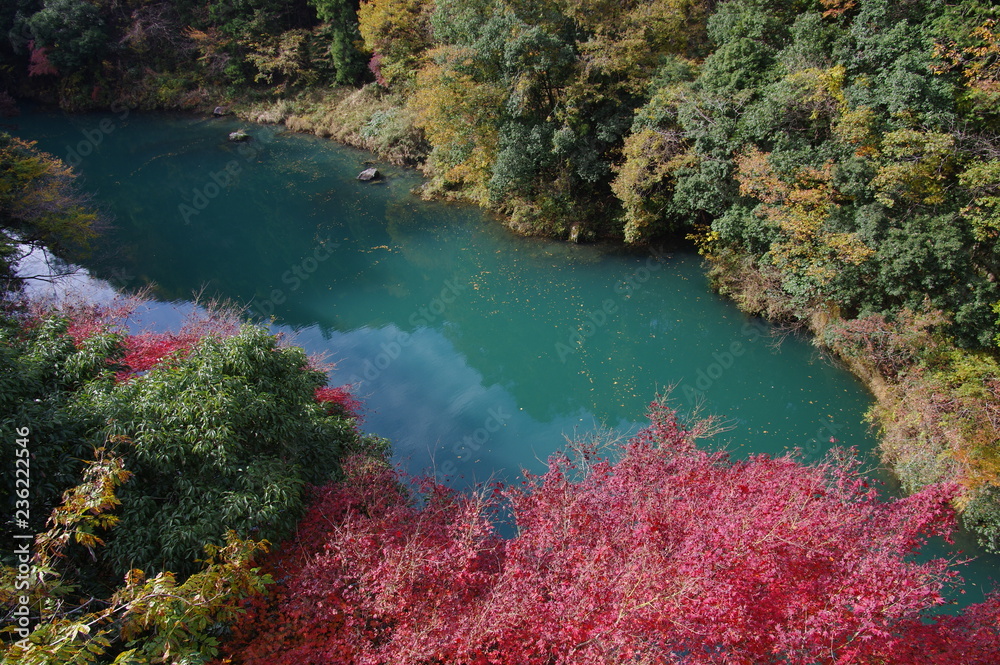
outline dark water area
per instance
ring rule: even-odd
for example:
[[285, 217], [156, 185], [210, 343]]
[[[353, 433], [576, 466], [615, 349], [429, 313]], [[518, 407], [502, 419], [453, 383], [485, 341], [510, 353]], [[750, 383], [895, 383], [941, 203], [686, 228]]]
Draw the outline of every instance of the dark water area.
[[[645, 408], [657, 393], [672, 388], [670, 402], [687, 419], [697, 411], [719, 416], [729, 428], [706, 444], [727, 449], [735, 456], [796, 451], [807, 461], [819, 460], [834, 446], [854, 446], [864, 456], [875, 450], [876, 440], [863, 418], [873, 399], [858, 381], [800, 335], [775, 336], [770, 325], [748, 317], [709, 290], [701, 259], [692, 251], [663, 248], [635, 252], [612, 246], [572, 244], [516, 237], [476, 208], [422, 201], [410, 191], [421, 182], [416, 172], [379, 163], [384, 179], [374, 184], [355, 179], [372, 155], [316, 138], [231, 120], [122, 113], [72, 116], [35, 114], [18, 117], [16, 133], [73, 165], [80, 174], [79, 185], [112, 220], [91, 256], [79, 261], [90, 275], [122, 291], [151, 286], [154, 299], [144, 321], [159, 328], [177, 325], [198, 294], [235, 302], [312, 352], [324, 354], [337, 365], [330, 373], [331, 386], [350, 383], [367, 408], [364, 430], [392, 439], [397, 460], [411, 473], [429, 472], [459, 488], [494, 478], [516, 480], [522, 468], [541, 472], [546, 458], [573, 437], [606, 430], [623, 436], [642, 427]], [[966, 601], [982, 599], [980, 585], [997, 569], [997, 559], [984, 557], [967, 569]], [[245, 127], [253, 139], [247, 143], [230, 143], [228, 133]]]

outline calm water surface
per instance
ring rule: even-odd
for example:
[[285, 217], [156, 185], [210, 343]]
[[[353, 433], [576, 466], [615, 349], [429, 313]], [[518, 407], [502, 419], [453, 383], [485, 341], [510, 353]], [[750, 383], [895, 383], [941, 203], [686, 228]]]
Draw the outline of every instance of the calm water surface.
[[[522, 468], [540, 471], [546, 458], [570, 437], [606, 427], [625, 434], [642, 426], [644, 409], [659, 391], [672, 387], [672, 402], [687, 418], [697, 410], [722, 417], [731, 428], [710, 442], [741, 456], [799, 449], [806, 460], [817, 460], [834, 445], [848, 445], [868, 454], [877, 444], [862, 419], [872, 400], [861, 384], [799, 336], [786, 336], [778, 345], [767, 324], [747, 317], [710, 291], [698, 255], [664, 248], [639, 253], [603, 246], [567, 244], [515, 237], [476, 209], [421, 201], [409, 192], [421, 182], [414, 172], [378, 163], [387, 179], [375, 185], [354, 178], [372, 156], [313, 137], [287, 134], [277, 127], [246, 127], [254, 139], [245, 145], [227, 142], [227, 133], [245, 126], [233, 120], [126, 114], [67, 116], [37, 114], [17, 118], [17, 133], [76, 166], [81, 185], [114, 220], [93, 254], [82, 262], [90, 274], [126, 291], [152, 284], [155, 301], [145, 318], [151, 326], [175, 326], [197, 293], [238, 302], [312, 352], [323, 352], [335, 363], [331, 384], [352, 383], [367, 407], [365, 430], [392, 439], [398, 460], [411, 472], [429, 471], [459, 487], [496, 477], [514, 479]], [[997, 562], [984, 559], [965, 574], [978, 584]]]

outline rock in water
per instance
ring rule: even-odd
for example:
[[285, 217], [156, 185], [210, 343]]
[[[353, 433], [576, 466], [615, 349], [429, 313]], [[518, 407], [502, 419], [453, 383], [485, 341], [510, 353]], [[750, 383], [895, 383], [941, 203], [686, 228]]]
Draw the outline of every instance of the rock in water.
[[239, 142], [245, 141], [249, 140], [250, 136], [246, 132], [242, 130], [231, 132], [228, 137], [230, 141]]
[[381, 176], [380, 172], [374, 167], [363, 170], [357, 177], [358, 180], [365, 181], [370, 181], [379, 179]]

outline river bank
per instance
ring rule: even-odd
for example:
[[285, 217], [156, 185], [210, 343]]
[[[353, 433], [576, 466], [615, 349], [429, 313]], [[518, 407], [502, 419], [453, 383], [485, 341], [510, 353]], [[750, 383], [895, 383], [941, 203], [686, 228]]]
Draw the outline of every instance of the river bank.
[[[942, 322], [927, 319], [915, 334], [876, 316], [860, 324], [842, 316], [837, 306], [796, 307], [781, 286], [780, 277], [748, 256], [729, 249], [723, 252], [705, 252], [710, 279], [716, 291], [736, 302], [745, 313], [775, 322], [809, 329], [815, 344], [833, 353], [868, 389], [877, 401], [866, 418], [878, 432], [883, 459], [908, 493], [934, 482], [958, 482], [963, 488], [958, 504], [967, 525], [993, 551], [1000, 549], [1000, 460], [993, 448], [1000, 435], [1000, 372], [992, 355], [961, 350], [953, 341], [931, 332], [932, 325]], [[373, 84], [355, 91], [345, 90], [293, 101], [281, 100], [265, 104], [237, 103], [232, 107], [237, 116], [254, 122], [281, 123], [293, 131], [312, 133], [371, 151], [390, 162], [420, 167], [429, 146], [420, 140], [401, 98], [381, 91]], [[499, 216], [514, 233], [537, 233], [537, 227], [526, 227]], [[912, 315], [943, 319], [941, 312], [926, 311]], [[887, 345], [876, 338], [894, 338]]]
[[733, 300], [744, 312], [809, 330], [814, 344], [830, 351], [867, 387], [876, 401], [865, 417], [878, 432], [880, 456], [908, 494], [935, 482], [955, 482], [962, 488], [956, 503], [965, 524], [991, 552], [1000, 548], [1000, 494], [997, 490], [998, 460], [993, 448], [1000, 434], [1000, 368], [991, 354], [960, 349], [954, 341], [936, 332], [947, 319], [940, 311], [905, 312], [894, 322], [879, 316], [846, 319], [835, 306], [800, 308], [780, 289], [780, 280], [750, 257], [730, 251], [708, 256], [710, 280], [717, 292]]
[[[780, 276], [735, 249], [705, 251], [712, 286], [746, 312], [779, 323], [810, 330], [814, 343], [834, 353], [868, 388], [877, 401], [868, 414], [868, 421], [878, 429], [882, 458], [910, 493], [932, 482], [959, 482], [963, 488], [958, 507], [963, 510], [968, 527], [978, 533], [987, 547], [1000, 548], [1000, 492], [995, 491], [1000, 465], [992, 449], [998, 435], [998, 407], [996, 362], [987, 354], [960, 350], [952, 341], [931, 333], [931, 320], [918, 331], [907, 331], [883, 319], [847, 319], [833, 306], [797, 307], [782, 288]], [[426, 174], [429, 148], [402, 96], [387, 91], [374, 83], [360, 88], [340, 88], [302, 93], [292, 98], [263, 100], [226, 98], [218, 91], [202, 90], [198, 95], [186, 94], [164, 106], [208, 116], [220, 105], [226, 113], [251, 123], [282, 125], [290, 131], [314, 135], [366, 150], [391, 163], [413, 167]], [[539, 226], [525, 227], [498, 213], [497, 218], [512, 232], [538, 236]], [[420, 192], [427, 198], [466, 200], [460, 192], [427, 191], [426, 181]]]

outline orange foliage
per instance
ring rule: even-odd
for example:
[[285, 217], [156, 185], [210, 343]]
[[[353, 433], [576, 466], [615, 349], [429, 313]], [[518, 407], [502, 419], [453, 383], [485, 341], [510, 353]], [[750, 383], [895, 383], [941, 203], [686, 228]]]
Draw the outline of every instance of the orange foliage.
[[971, 32], [971, 37], [979, 41], [976, 45], [958, 49], [956, 44], [935, 44], [934, 55], [945, 62], [938, 69], [939, 73], [945, 71], [959, 69], [966, 80], [966, 84], [972, 91], [981, 93], [989, 100], [996, 100], [1000, 93], [1000, 34], [996, 30], [996, 20], [991, 19], [986, 21]]
[[737, 157], [737, 177], [742, 195], [755, 198], [762, 203], [755, 213], [779, 229], [783, 238], [771, 245], [769, 254], [772, 261], [785, 273], [805, 274], [819, 284], [824, 284], [834, 277], [841, 264], [859, 264], [871, 256], [874, 252], [862, 242], [855, 232], [832, 231], [827, 222], [845, 199], [833, 186], [834, 164], [828, 161], [821, 167], [801, 167], [796, 173], [792, 182], [787, 182], [776, 173], [768, 158], [769, 154], [752, 147]]

